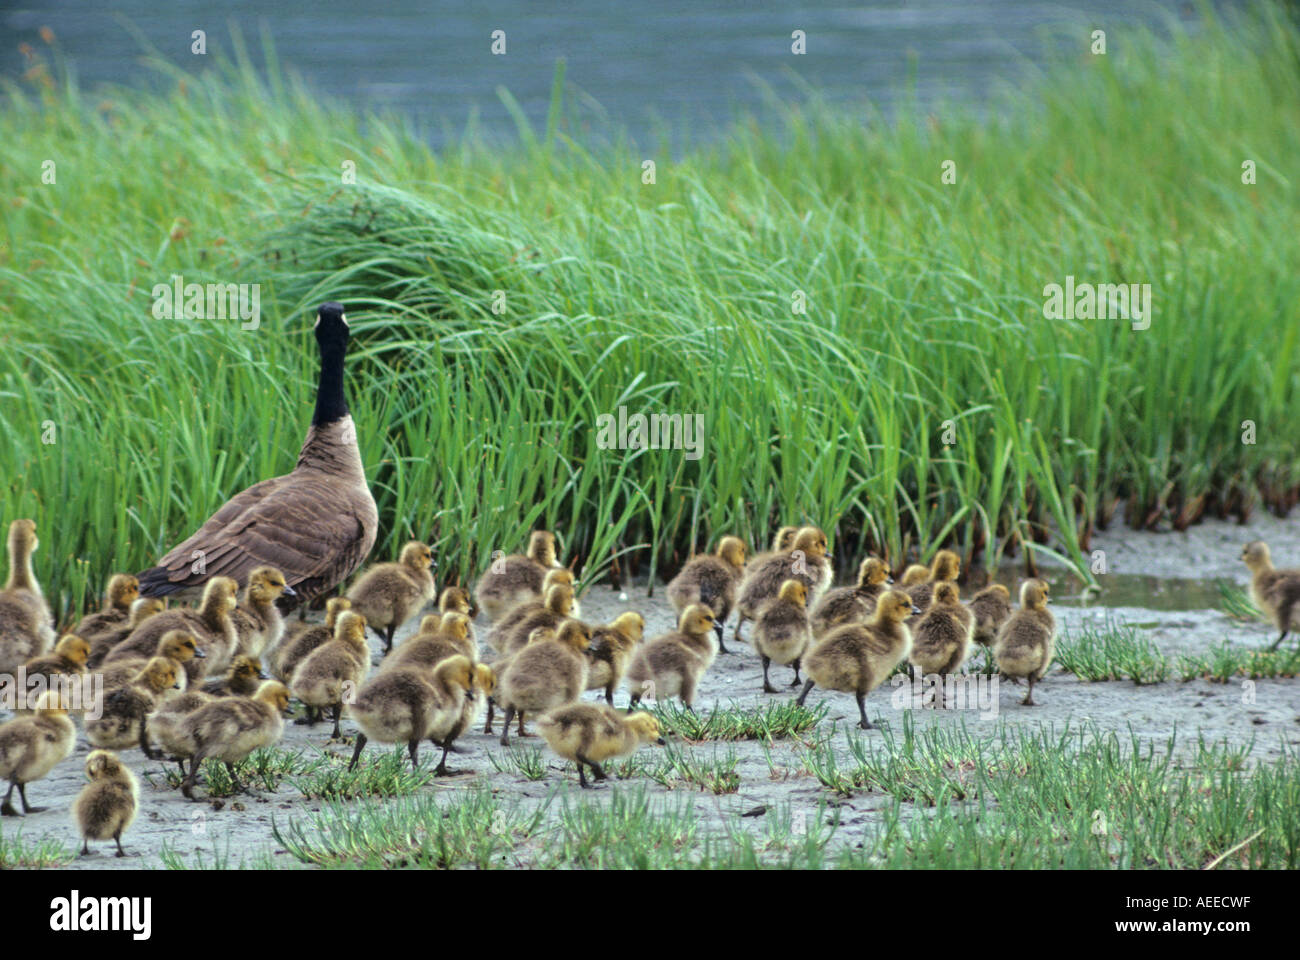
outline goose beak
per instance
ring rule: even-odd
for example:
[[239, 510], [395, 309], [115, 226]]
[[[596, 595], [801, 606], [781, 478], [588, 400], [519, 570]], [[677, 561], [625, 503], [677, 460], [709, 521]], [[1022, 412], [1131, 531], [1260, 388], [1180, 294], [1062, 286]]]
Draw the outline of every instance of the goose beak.
[[891, 576], [887, 576], [886, 583], [891, 585], [895, 583], [895, 579]]
[[284, 594], [290, 596], [296, 596], [297, 592], [291, 586], [286, 583], [284, 587]]
[[913, 603], [911, 610], [913, 614], [921, 614], [923, 611], [917, 606]]
[[656, 744], [662, 746], [666, 746], [666, 739], [661, 736], [656, 739]]
[[263, 680], [271, 679], [264, 670], [258, 672], [258, 679]]
[[195, 657], [199, 659], [206, 659], [206, 653], [201, 649], [196, 648]]

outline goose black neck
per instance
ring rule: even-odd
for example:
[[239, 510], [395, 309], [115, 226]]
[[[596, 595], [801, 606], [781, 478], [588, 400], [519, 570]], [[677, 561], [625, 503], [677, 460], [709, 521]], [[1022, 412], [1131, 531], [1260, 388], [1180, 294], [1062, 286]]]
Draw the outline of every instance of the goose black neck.
[[336, 421], [348, 415], [349, 411], [344, 394], [344, 358], [346, 351], [346, 344], [339, 345], [331, 344], [321, 346], [321, 367], [314, 415], [312, 421], [313, 425], [321, 425]]

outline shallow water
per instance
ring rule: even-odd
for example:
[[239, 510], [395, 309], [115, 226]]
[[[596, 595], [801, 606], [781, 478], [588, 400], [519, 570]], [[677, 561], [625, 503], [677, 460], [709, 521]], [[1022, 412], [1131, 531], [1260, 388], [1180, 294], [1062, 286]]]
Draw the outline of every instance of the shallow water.
[[[1062, 606], [1114, 608], [1123, 607], [1165, 611], [1200, 611], [1221, 609], [1221, 598], [1218, 579], [1169, 578], [1149, 575], [1111, 573], [1096, 576], [1100, 590], [1086, 591], [1084, 581], [1067, 571], [1040, 569], [1039, 578], [1048, 582], [1051, 588], [1051, 603]], [[1011, 589], [1014, 598], [1025, 577], [1023, 565], [1001, 567], [994, 579]], [[963, 593], [974, 592], [968, 588]]]
[[[361, 108], [390, 109], [425, 123], [434, 144], [445, 140], [440, 123], [463, 127], [472, 115], [489, 135], [514, 137], [515, 124], [496, 93], [499, 86], [510, 91], [534, 126], [544, 125], [556, 60], [566, 58], [572, 100], [584, 101], [583, 119], [625, 129], [643, 143], [661, 122], [688, 129], [690, 141], [711, 141], [735, 107], [758, 108], [765, 84], [784, 97], [795, 96], [804, 82], [857, 110], [865, 100], [887, 107], [912, 84], [922, 104], [951, 99], [979, 101], [997, 83], [1015, 84], [1048, 59], [1077, 60], [1086, 53], [1089, 30], [1102, 25], [1118, 50], [1126, 24], [1157, 23], [1163, 10], [1185, 19], [1194, 16], [1188, 4], [1077, 0], [1066, 6], [1009, 0], [961, 3], [950, 0], [874, 0], [848, 5], [832, 0], [808, 0], [793, 6], [766, 0], [728, 6], [669, 0], [655, 4], [619, 4], [582, 0], [551, 6], [519, 0], [499, 0], [488, 9], [471, 5], [398, 0], [369, 9], [339, 0], [304, 5], [283, 0], [235, 0], [215, 12], [210, 4], [187, 0], [161, 4], [148, 0], [49, 0], [23, 5], [0, 4], [0, 75], [15, 78], [27, 67], [18, 44], [43, 48], [38, 29], [49, 25], [85, 85], [158, 83], [157, 74], [140, 68], [140, 57], [151, 45], [163, 58], [190, 71], [210, 66], [214, 53], [231, 51], [229, 24], [240, 29], [255, 64], [261, 64], [259, 33], [265, 26], [281, 62], [304, 75], [315, 90]], [[206, 30], [207, 57], [191, 53], [191, 33]], [[506, 55], [490, 53], [492, 31], [505, 30]], [[793, 55], [791, 33], [797, 29], [806, 33], [806, 54]], [[1071, 34], [1048, 42], [1041, 33], [1070, 24]]]

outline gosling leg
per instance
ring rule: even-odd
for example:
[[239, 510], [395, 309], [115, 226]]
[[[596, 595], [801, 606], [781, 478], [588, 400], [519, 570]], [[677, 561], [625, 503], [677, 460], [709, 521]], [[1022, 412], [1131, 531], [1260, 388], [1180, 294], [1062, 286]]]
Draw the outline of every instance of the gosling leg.
[[18, 813], [11, 803], [11, 796], [15, 786], [15, 782], [11, 780], [8, 791], [6, 793], [2, 804], [0, 804], [0, 815], [7, 816], [18, 816]]
[[47, 807], [37, 807], [29, 804], [25, 794], [25, 783], [19, 783], [18, 788], [23, 807], [24, 813], [36, 813], [45, 811]]
[[509, 746], [509, 736], [511, 724], [514, 718], [515, 711], [513, 706], [507, 706], [505, 712], [503, 724], [503, 731], [499, 741], [502, 746]]
[[804, 685], [804, 688], [796, 699], [795, 703], [800, 706], [804, 705], [806, 698], [815, 685], [815, 681], [812, 679], [807, 679]]
[[859, 727], [864, 730], [872, 729], [872, 727], [866, 716], [865, 709], [865, 693], [856, 693], [857, 704], [859, 709], [860, 717]]
[[761, 656], [763, 671], [763, 692], [768, 693], [775, 693], [779, 692], [770, 684], [769, 675], [770, 658], [765, 654]]
[[365, 734], [360, 732], [357, 734], [354, 752], [348, 767], [348, 771], [353, 770], [357, 765], [361, 754], [367, 742], [367, 738]]
[[121, 836], [121, 831], [119, 830], [113, 835], [117, 846], [116, 858], [123, 858], [128, 855], [122, 847], [120, 838]]

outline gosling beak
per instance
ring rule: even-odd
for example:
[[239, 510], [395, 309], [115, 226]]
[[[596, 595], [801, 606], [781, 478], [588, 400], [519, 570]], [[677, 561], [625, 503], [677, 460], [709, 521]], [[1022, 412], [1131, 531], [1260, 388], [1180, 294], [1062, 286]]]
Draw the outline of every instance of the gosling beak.
[[266, 680], [271, 678], [264, 671], [259, 671], [258, 676], [259, 680]]
[[892, 585], [895, 581], [893, 577], [892, 576], [888, 576], [886, 580], [886, 583]]
[[666, 739], [661, 736], [656, 739], [656, 744], [662, 746], [666, 746]]
[[202, 649], [196, 648], [195, 657], [199, 659], [206, 659], [206, 653]]
[[921, 614], [923, 611], [917, 606], [914, 603], [911, 608], [911, 612], [914, 614]]
[[290, 596], [296, 596], [297, 592], [291, 586], [286, 583], [284, 586], [284, 594]]

